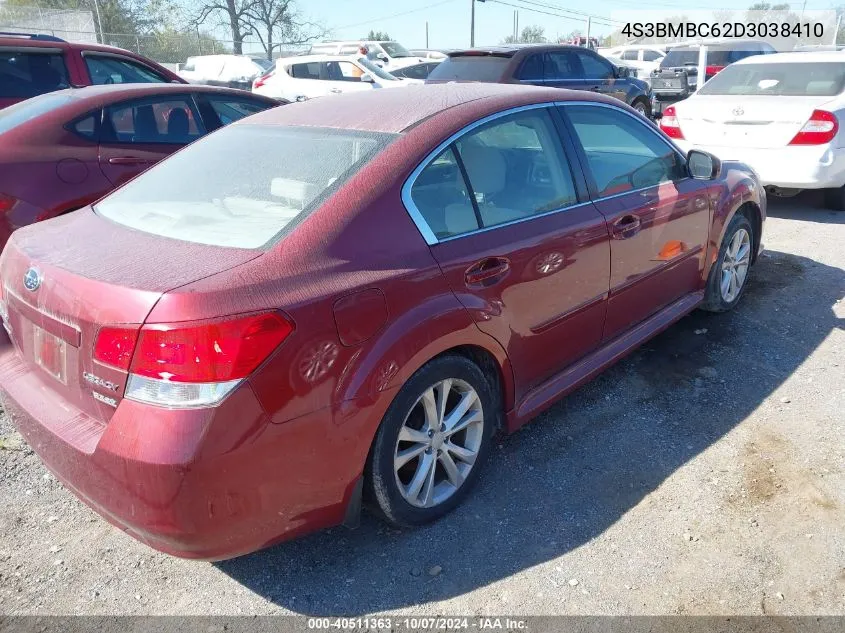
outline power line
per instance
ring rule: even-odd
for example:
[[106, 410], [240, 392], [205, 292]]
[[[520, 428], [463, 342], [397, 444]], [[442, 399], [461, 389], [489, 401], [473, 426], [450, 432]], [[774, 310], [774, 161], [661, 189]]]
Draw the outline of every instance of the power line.
[[428, 10], [445, 4], [458, 1], [456, 0], [442, 0], [438, 2], [414, 9], [402, 12], [370, 19], [362, 22], [335, 27], [331, 30], [337, 30], [372, 24], [372, 23], [404, 16], [410, 14]]
[[[524, 4], [514, 4], [501, 0], [485, 0], [485, 2], [495, 3], [523, 10], [561, 18], [572, 21], [585, 22], [587, 18], [594, 22], [610, 26], [617, 24], [624, 24], [624, 22], [613, 20], [607, 17], [589, 14], [566, 9], [559, 8], [559, 9], [575, 15], [566, 15], [562, 13], [557, 13], [531, 7]], [[514, 0], [520, 2], [526, 2], [538, 6], [542, 6], [546, 8], [553, 8], [549, 6], [527, 0]]]

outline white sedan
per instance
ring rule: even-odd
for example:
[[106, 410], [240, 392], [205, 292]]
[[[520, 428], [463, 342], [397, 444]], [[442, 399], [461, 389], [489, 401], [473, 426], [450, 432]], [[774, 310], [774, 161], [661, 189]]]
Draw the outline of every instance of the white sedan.
[[825, 189], [827, 207], [845, 211], [845, 134], [839, 125], [845, 115], [845, 55], [840, 52], [805, 53], [801, 52], [750, 57], [732, 64], [713, 77], [693, 96], [664, 110], [659, 127], [684, 150], [704, 149], [723, 159], [739, 159], [754, 169], [769, 192], [775, 195], [792, 195], [803, 189]]
[[335, 94], [384, 88], [396, 88], [423, 82], [410, 79], [399, 79], [366, 59], [352, 56], [318, 55], [310, 55], [279, 59], [273, 69], [253, 82], [252, 91], [258, 94], [290, 102], [299, 101]]

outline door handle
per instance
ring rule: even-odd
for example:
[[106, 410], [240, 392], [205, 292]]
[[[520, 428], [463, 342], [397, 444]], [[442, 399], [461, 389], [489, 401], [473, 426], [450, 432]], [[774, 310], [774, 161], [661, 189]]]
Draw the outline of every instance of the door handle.
[[153, 160], [145, 158], [137, 157], [125, 156], [123, 157], [113, 157], [108, 160], [109, 164], [118, 165], [126, 165], [145, 164], [154, 162]]
[[491, 285], [498, 282], [506, 276], [510, 269], [509, 259], [501, 257], [490, 257], [477, 262], [465, 271], [465, 281], [467, 285], [475, 285], [487, 282], [485, 285]]
[[629, 214], [622, 217], [615, 221], [612, 226], [613, 227], [612, 231], [614, 239], [627, 239], [634, 236], [639, 232], [641, 225], [641, 221], [639, 217], [634, 215]]

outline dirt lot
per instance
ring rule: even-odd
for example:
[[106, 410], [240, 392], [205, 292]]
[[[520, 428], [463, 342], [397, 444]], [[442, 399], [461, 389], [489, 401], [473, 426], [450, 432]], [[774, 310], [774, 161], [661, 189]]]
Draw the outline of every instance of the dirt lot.
[[501, 441], [478, 489], [467, 504], [438, 524], [414, 531], [393, 531], [369, 516], [355, 532], [340, 528], [236, 560], [215, 564], [188, 562], [156, 553], [103, 522], [53, 479], [4, 418], [0, 422], [0, 613], [11, 614], [361, 614], [379, 612], [462, 614], [845, 614], [845, 215], [822, 210], [814, 196], [804, 196], [788, 201], [772, 201], [764, 242], [768, 250], [752, 273], [751, 285], [739, 309], [728, 315], [693, 314], [515, 435]]

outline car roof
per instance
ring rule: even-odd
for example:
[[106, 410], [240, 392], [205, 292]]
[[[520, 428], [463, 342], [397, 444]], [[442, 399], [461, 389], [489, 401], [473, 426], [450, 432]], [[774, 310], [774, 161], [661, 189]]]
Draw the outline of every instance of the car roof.
[[300, 55], [276, 59], [277, 64], [282, 63], [282, 65], [290, 63], [308, 63], [332, 61], [348, 61], [356, 57], [353, 55], [341, 55], [319, 54], [313, 54], [309, 55]]
[[450, 118], [464, 118], [468, 123], [488, 114], [510, 108], [539, 103], [573, 100], [620, 104], [610, 97], [587, 92], [524, 85], [471, 82], [451, 82], [438, 84], [416, 85], [391, 89], [349, 93], [293, 104], [256, 114], [234, 125], [248, 124], [323, 127], [389, 133], [401, 133], [429, 119], [450, 114]]
[[469, 56], [474, 55], [482, 56], [486, 54], [492, 56], [496, 56], [511, 57], [523, 51], [537, 52], [541, 52], [572, 49], [577, 50], [585, 50], [585, 47], [563, 44], [523, 44], [499, 45], [452, 50], [447, 53], [449, 57]]
[[743, 64], [764, 63], [768, 64], [777, 63], [808, 63], [831, 62], [837, 62], [845, 64], [845, 52], [837, 51], [820, 51], [816, 52], [791, 52], [771, 54], [763, 56], [754, 56], [745, 58], [734, 63]]
[[136, 54], [130, 51], [116, 47], [98, 44], [89, 43], [69, 42], [58, 38], [52, 39], [47, 39], [39, 37], [26, 37], [23, 33], [20, 37], [4, 35], [0, 37], [0, 46], [7, 47], [30, 47], [35, 48], [72, 49], [101, 52], [127, 54], [136, 58]]
[[759, 46], [761, 45], [770, 46], [768, 43], [760, 40], [746, 39], [738, 39], [734, 40], [723, 40], [708, 42], [690, 42], [673, 45], [667, 47], [667, 52], [675, 50], [692, 49], [696, 49], [706, 45], [708, 49], [719, 50], [745, 50], [749, 45]]

